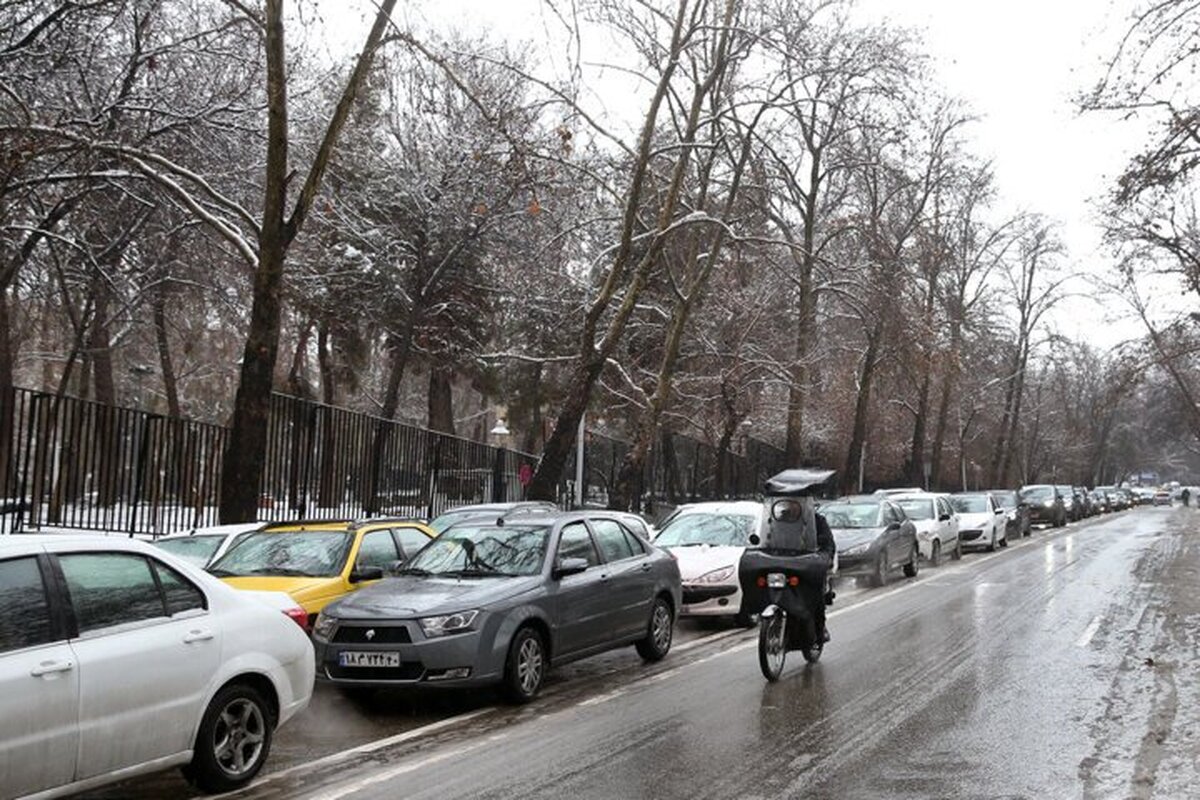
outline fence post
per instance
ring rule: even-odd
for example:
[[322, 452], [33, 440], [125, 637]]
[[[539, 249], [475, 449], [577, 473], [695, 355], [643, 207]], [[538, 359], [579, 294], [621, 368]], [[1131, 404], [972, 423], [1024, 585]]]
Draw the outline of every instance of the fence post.
[[429, 482], [429, 494], [427, 519], [432, 520], [436, 515], [436, 498], [441, 456], [442, 436], [427, 431], [425, 435], [433, 437], [433, 446], [428, 478]]
[[140, 434], [137, 449], [136, 462], [134, 470], [135, 478], [128, 525], [128, 532], [131, 539], [136, 529], [138, 509], [143, 496], [148, 447], [153, 423], [158, 415], [151, 415], [135, 418], [134, 431]]
[[493, 457], [492, 478], [492, 502], [502, 503], [507, 501], [504, 478], [504, 470], [503, 470], [506, 451], [501, 446], [494, 449]]

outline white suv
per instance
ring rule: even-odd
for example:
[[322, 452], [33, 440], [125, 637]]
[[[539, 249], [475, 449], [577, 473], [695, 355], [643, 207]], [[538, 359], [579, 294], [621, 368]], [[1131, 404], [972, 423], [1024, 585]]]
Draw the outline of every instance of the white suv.
[[275, 728], [303, 709], [311, 696], [314, 677], [313, 647], [299, 626], [282, 613], [148, 544], [102, 536], [0, 535], [0, 795], [57, 797], [172, 766], [182, 766], [188, 779], [205, 792], [229, 791], [250, 782], [266, 760]]

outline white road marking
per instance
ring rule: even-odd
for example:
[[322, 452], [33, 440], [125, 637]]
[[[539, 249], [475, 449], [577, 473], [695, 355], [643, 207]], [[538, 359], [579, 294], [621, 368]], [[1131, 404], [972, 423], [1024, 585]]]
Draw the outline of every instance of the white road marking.
[[1102, 616], [1096, 615], [1074, 644], [1080, 648], [1086, 648], [1090, 643], [1098, 631], [1102, 623]]
[[618, 697], [625, 693], [625, 689], [620, 689], [604, 694], [600, 695], [578, 702], [576, 707], [584, 707], [598, 705]]
[[377, 772], [358, 780], [340, 786], [335, 789], [319, 792], [309, 796], [315, 800], [336, 800], [354, 794], [367, 787], [387, 781], [404, 774], [418, 770], [430, 765], [471, 752], [485, 744], [490, 743], [490, 739], [467, 746], [432, 755], [420, 760]]

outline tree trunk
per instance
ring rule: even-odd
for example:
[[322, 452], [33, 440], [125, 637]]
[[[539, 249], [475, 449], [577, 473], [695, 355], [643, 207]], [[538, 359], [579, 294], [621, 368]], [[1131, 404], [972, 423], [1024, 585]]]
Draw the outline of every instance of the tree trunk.
[[455, 431], [453, 408], [453, 387], [452, 382], [453, 368], [440, 365], [430, 367], [429, 378], [428, 403], [428, 413], [427, 417], [428, 427], [432, 430], [453, 435]]
[[398, 340], [392, 343], [390, 372], [380, 419], [376, 424], [368, 460], [363, 469], [363, 492], [362, 503], [365, 511], [369, 516], [378, 510], [377, 494], [388, 442], [393, 428], [392, 422], [399, 407], [400, 388], [411, 350], [413, 330], [411, 319], [402, 330]]
[[329, 328], [327, 320], [318, 324], [318, 360], [323, 408], [320, 471], [317, 506], [328, 508], [337, 505], [340, 499], [338, 495], [339, 476], [337, 472], [338, 455], [334, 413], [332, 407], [336, 398], [331, 357], [329, 350]]
[[922, 381], [918, 399], [918, 403], [910, 451], [908, 475], [911, 485], [925, 487], [925, 459], [924, 455], [928, 421], [929, 401], [931, 386], [931, 366], [927, 359], [923, 371]]
[[577, 366], [568, 381], [565, 398], [527, 491], [527, 497], [532, 500], [556, 501], [558, 493], [558, 485], [568, 460], [572, 456], [579, 425], [587, 407], [591, 392], [603, 369], [605, 359], [593, 358]]
[[960, 324], [954, 320], [951, 324], [949, 358], [944, 374], [934, 441], [931, 453], [931, 480], [938, 485], [942, 484], [943, 453], [950, 409], [958, 376], [958, 365], [960, 342]]
[[8, 294], [7, 289], [0, 288], [0, 499], [13, 497], [15, 493], [15, 455], [14, 448], [16, 395], [14, 385], [14, 356], [10, 331]]
[[165, 299], [164, 292], [160, 291], [155, 295], [153, 310], [153, 317], [164, 392], [170, 417], [175, 418], [181, 417], [181, 411], [177, 381], [171, 354], [165, 315]]
[[876, 329], [869, 342], [864, 358], [860, 376], [851, 441], [841, 479], [842, 493], [852, 493], [858, 491], [858, 474], [865, 444], [869, 412], [870, 397], [876, 362], [881, 324], [877, 322]]
[[307, 320], [300, 329], [287, 377], [287, 392], [292, 396], [306, 399], [310, 399], [312, 395], [311, 389], [306, 378], [306, 367], [308, 347], [311, 336], [312, 322]]
[[522, 450], [527, 453], [533, 453], [537, 451], [542, 435], [542, 410], [543, 394], [542, 390], [543, 374], [543, 365], [539, 362], [532, 365], [532, 373], [529, 383], [530, 404], [531, 410], [530, 419], [522, 441]]

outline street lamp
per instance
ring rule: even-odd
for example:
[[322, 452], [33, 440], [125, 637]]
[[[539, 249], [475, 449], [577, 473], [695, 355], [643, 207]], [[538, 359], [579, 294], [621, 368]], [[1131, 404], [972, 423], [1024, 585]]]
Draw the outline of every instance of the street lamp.
[[497, 437], [507, 437], [512, 433], [507, 426], [505, 420], [502, 418], [497, 420], [495, 426], [491, 429], [490, 434]]

